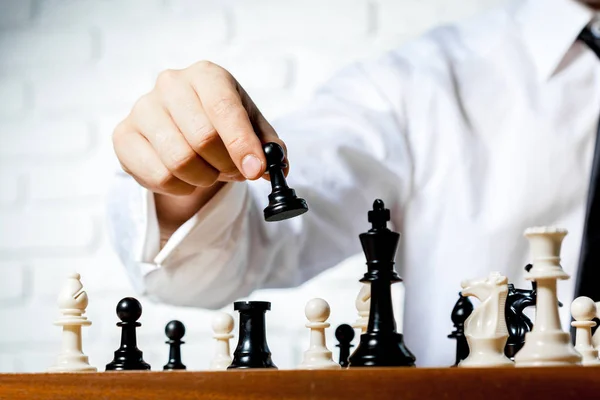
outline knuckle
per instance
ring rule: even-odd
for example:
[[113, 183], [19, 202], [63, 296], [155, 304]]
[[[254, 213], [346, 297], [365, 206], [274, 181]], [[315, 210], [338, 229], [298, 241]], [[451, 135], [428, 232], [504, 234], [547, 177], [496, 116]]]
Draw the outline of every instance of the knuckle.
[[175, 82], [179, 79], [179, 71], [171, 69], [167, 69], [159, 73], [156, 82], [156, 87], [160, 89], [172, 87]]
[[121, 138], [123, 137], [124, 131], [124, 124], [125, 123], [121, 122], [114, 129], [111, 136], [113, 145], [113, 146], [117, 148], [120, 143]]
[[206, 60], [202, 60], [192, 65], [191, 69], [199, 71], [205, 73], [213, 75], [218, 75], [229, 76], [229, 72], [219, 65], [210, 61]]
[[218, 65], [210, 61], [206, 60], [201, 60], [192, 65], [192, 68], [195, 68], [199, 70], [209, 70], [213, 68], [218, 67]]
[[239, 114], [239, 108], [238, 101], [230, 97], [225, 97], [218, 100], [213, 104], [212, 108], [214, 113], [219, 117], [225, 117], [234, 116], [235, 114]]
[[152, 183], [152, 185], [154, 188], [164, 192], [169, 192], [176, 184], [178, 180], [173, 173], [166, 169], [161, 171], [157, 172]]
[[138, 99], [134, 105], [131, 113], [129, 117], [134, 119], [138, 116], [142, 115], [143, 116], [146, 112], [152, 108], [153, 104], [153, 97], [149, 94], [145, 94]]
[[193, 144], [193, 148], [197, 153], [201, 153], [212, 150], [219, 140], [218, 134], [216, 130], [213, 126], [201, 126], [194, 131], [194, 137], [197, 138], [196, 143]]
[[189, 168], [195, 161], [197, 156], [195, 152], [191, 151], [184, 151], [186, 152], [176, 153], [170, 156], [167, 167], [171, 171], [176, 172], [180, 172], [185, 170]]

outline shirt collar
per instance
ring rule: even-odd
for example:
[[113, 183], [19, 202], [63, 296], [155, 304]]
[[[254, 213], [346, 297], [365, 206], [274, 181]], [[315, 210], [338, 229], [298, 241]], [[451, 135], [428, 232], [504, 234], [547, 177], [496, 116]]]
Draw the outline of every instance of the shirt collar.
[[525, 45], [530, 52], [540, 80], [548, 80], [553, 76], [562, 60], [573, 45], [582, 29], [596, 16], [595, 12], [575, 0], [527, 0], [517, 13], [516, 19], [520, 27]]

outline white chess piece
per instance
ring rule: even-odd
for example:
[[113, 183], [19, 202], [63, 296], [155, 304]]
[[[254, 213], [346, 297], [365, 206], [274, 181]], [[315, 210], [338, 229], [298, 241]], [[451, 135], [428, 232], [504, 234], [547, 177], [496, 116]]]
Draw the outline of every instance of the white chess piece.
[[508, 279], [497, 272], [491, 272], [486, 279], [472, 280], [467, 280], [461, 283], [463, 296], [473, 296], [482, 301], [474, 310], [465, 322], [465, 333], [470, 351], [468, 357], [459, 363], [458, 367], [511, 367], [515, 364], [505, 356], [504, 350], [508, 337], [508, 331], [506, 323], [504, 310], [508, 291]]
[[526, 275], [526, 279], [537, 282], [537, 293], [535, 322], [532, 331], [526, 334], [524, 347], [515, 355], [515, 362], [518, 367], [571, 365], [580, 365], [582, 357], [573, 347], [569, 334], [561, 329], [558, 307], [557, 290], [557, 279], [565, 280], [570, 277], [562, 268], [560, 264], [560, 253], [562, 242], [567, 233], [567, 230], [550, 227], [536, 227], [527, 229], [524, 235], [529, 240], [533, 266]]
[[310, 343], [309, 348], [304, 354], [304, 358], [302, 362], [299, 366], [300, 369], [339, 369], [342, 367], [332, 359], [332, 352], [328, 350], [326, 346], [325, 329], [331, 325], [325, 321], [330, 317], [330, 306], [324, 299], [316, 298], [309, 301], [305, 308], [305, 315], [309, 322], [304, 325], [310, 329]]
[[215, 352], [209, 368], [211, 370], [226, 370], [228, 366], [232, 363], [232, 359], [230, 349], [230, 339], [234, 336], [232, 333], [234, 326], [234, 322], [233, 318], [230, 314], [223, 312], [218, 312], [214, 317], [212, 322], [213, 338], [216, 339]]
[[360, 290], [355, 301], [355, 306], [358, 312], [359, 318], [352, 325], [353, 328], [361, 329], [361, 334], [366, 332], [368, 327], [368, 323], [370, 310], [371, 288], [369, 283], [364, 283]]
[[598, 357], [598, 351], [592, 346], [591, 333], [591, 328], [597, 324], [592, 319], [596, 317], [597, 310], [594, 301], [588, 297], [582, 296], [575, 299], [571, 305], [571, 314], [575, 320], [570, 324], [576, 328], [576, 335], [575, 348], [582, 356], [582, 365], [600, 365], [600, 360]]
[[82, 346], [81, 327], [91, 325], [91, 322], [84, 315], [88, 302], [88, 298], [80, 281], [80, 276], [77, 272], [69, 275], [58, 296], [58, 305], [62, 315], [54, 324], [63, 327], [61, 352], [58, 357], [56, 364], [48, 369], [49, 372], [94, 372], [98, 369], [89, 365], [88, 358], [82, 351]]

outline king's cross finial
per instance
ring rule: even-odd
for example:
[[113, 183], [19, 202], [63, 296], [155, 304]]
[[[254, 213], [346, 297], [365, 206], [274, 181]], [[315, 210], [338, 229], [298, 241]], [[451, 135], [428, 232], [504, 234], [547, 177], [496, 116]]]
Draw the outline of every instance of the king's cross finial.
[[384, 202], [380, 199], [376, 199], [373, 204], [373, 210], [368, 212], [368, 220], [372, 225], [372, 229], [385, 229], [387, 226], [387, 221], [390, 221], [390, 210], [385, 208]]

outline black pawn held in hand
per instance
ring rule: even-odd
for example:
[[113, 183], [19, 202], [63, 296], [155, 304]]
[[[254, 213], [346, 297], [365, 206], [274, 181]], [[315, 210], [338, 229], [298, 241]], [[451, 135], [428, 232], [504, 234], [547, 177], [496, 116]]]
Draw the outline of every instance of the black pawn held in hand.
[[350, 350], [353, 346], [351, 343], [355, 336], [354, 328], [347, 324], [342, 324], [337, 327], [335, 332], [335, 336], [339, 343], [335, 346], [339, 348], [339, 363], [341, 367], [347, 367], [349, 363], [348, 359], [350, 355]]
[[105, 366], [107, 371], [116, 370], [150, 370], [150, 365], [145, 362], [142, 357], [143, 353], [137, 347], [136, 328], [142, 325], [137, 320], [141, 317], [142, 311], [142, 307], [139, 301], [134, 298], [128, 297], [121, 300], [118, 304], [116, 310], [117, 316], [122, 321], [116, 324], [121, 328], [121, 344], [119, 349], [114, 352], [114, 360]]
[[394, 270], [394, 260], [400, 238], [400, 234], [387, 229], [387, 223], [390, 219], [390, 211], [386, 209], [382, 200], [376, 199], [373, 205], [373, 210], [368, 213], [368, 219], [372, 224], [372, 229], [360, 235], [361, 244], [367, 260], [368, 271], [360, 281], [371, 285], [371, 295], [369, 321], [367, 331], [361, 335], [359, 345], [349, 360], [349, 367], [405, 366], [410, 367], [415, 366], [415, 357], [404, 344], [403, 335], [396, 332], [396, 325], [393, 313], [391, 290], [391, 283], [403, 281]]
[[267, 368], [277, 368], [271, 359], [271, 353], [267, 344], [266, 337], [266, 326], [265, 315], [271, 306], [270, 302], [252, 301], [234, 302], [234, 310], [239, 311], [240, 315], [239, 320], [239, 341], [233, 355], [233, 360], [228, 369]]
[[284, 174], [284, 170], [287, 165], [285, 163], [285, 155], [283, 149], [279, 144], [271, 142], [263, 145], [263, 150], [265, 154], [272, 190], [271, 194], [268, 196], [269, 204], [264, 210], [264, 219], [269, 222], [276, 221], [280, 221], [298, 216], [308, 211], [308, 207], [306, 201], [296, 196], [294, 189], [288, 187]]
[[185, 370], [186, 366], [182, 363], [181, 356], [181, 345], [185, 343], [185, 342], [181, 340], [185, 334], [185, 327], [183, 323], [177, 320], [173, 320], [168, 323], [165, 328], [165, 333], [169, 340], [165, 342], [169, 345], [169, 358], [168, 363], [164, 365], [163, 370]]
[[464, 324], [475, 308], [469, 298], [464, 296], [459, 291], [459, 299], [452, 310], [451, 319], [454, 325], [455, 329], [452, 333], [448, 335], [448, 338], [456, 339], [456, 356], [454, 365], [455, 367], [464, 359], [468, 356], [470, 351], [469, 348], [464, 331]]

